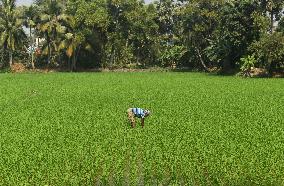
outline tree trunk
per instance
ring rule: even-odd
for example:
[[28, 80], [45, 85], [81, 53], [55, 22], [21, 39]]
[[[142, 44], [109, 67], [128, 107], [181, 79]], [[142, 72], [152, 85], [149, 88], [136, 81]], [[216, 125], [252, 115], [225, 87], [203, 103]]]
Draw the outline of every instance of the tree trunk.
[[273, 61], [272, 61], [268, 64], [270, 64], [268, 71], [269, 75], [272, 76], [274, 71], [276, 70], [276, 66], [277, 66], [275, 62]]
[[68, 68], [70, 72], [72, 72], [71, 65], [71, 60], [69, 56], [68, 59]]
[[270, 17], [270, 33], [272, 34], [273, 33], [274, 23], [274, 14], [272, 9]]
[[116, 50], [114, 49], [113, 48], [111, 56], [111, 60], [109, 61], [111, 61], [110, 66], [111, 68], [116, 62], [116, 58], [115, 60], [116, 56]]
[[32, 69], [35, 69], [34, 58], [34, 53], [32, 53], [31, 60]]
[[126, 41], [126, 45], [125, 46], [127, 50], [129, 43], [129, 39], [130, 31], [129, 29]]
[[10, 50], [9, 53], [9, 63], [10, 69], [12, 67], [13, 63], [13, 51]]
[[30, 40], [31, 52], [30, 50], [31, 61], [32, 69], [34, 69], [35, 68], [34, 63], [34, 47], [33, 38], [31, 32], [32, 32], [32, 28], [30, 25]]
[[200, 51], [196, 46], [196, 49], [199, 59], [201, 63], [201, 64], [205, 70], [206, 72], [210, 72], [210, 70], [206, 65], [201, 55]]
[[50, 43], [48, 43], [48, 66], [51, 62], [51, 56]]
[[48, 65], [52, 62], [50, 60], [51, 58], [50, 42], [50, 39], [48, 33], [46, 33], [47, 35], [47, 40], [48, 54], [48, 59], [47, 63]]
[[76, 52], [75, 54], [74, 52], [72, 62], [71, 69], [72, 73], [74, 71], [76, 71]]

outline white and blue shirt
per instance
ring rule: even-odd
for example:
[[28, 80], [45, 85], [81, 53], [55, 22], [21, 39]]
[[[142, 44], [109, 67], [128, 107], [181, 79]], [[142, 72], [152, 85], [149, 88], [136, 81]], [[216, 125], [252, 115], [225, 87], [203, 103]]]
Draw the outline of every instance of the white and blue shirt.
[[142, 118], [146, 117], [145, 116], [145, 113], [143, 109], [139, 108], [132, 108], [132, 112], [134, 113], [135, 117]]

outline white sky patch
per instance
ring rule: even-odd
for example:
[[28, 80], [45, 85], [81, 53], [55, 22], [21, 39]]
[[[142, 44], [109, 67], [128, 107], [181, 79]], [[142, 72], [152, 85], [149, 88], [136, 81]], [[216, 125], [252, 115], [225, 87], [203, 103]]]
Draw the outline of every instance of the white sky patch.
[[18, 6], [23, 5], [28, 5], [32, 4], [33, 0], [16, 0], [16, 3]]

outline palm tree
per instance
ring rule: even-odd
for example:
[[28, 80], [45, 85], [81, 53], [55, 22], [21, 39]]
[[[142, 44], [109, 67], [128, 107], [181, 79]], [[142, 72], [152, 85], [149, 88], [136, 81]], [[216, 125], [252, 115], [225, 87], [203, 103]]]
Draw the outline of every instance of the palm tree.
[[[80, 28], [78, 25], [78, 23], [73, 16], [67, 15], [69, 16], [63, 16], [63, 22], [66, 26], [67, 30], [67, 32], [62, 39], [58, 49], [62, 50], [65, 49], [66, 54], [68, 58], [68, 64], [70, 71], [75, 71], [76, 69], [77, 59], [82, 48], [87, 50], [89, 51], [93, 51], [91, 45], [86, 41], [85, 36], [80, 33]], [[71, 65], [70, 61], [72, 61]]]
[[[73, 33], [66, 33], [63, 40], [61, 42], [59, 48], [60, 50], [64, 49], [66, 50], [66, 54], [68, 58], [68, 66], [71, 72], [72, 71], [76, 70], [76, 63], [77, 55], [76, 57], [77, 52], [77, 48], [79, 48], [80, 43]], [[72, 63], [69, 62], [73, 61], [72, 62]]]
[[38, 11], [38, 7], [36, 5], [32, 5], [28, 7], [24, 10], [24, 19], [25, 17], [24, 25], [28, 28], [29, 28], [30, 50], [31, 64], [33, 69], [35, 68], [34, 61], [34, 52], [35, 32], [33, 32], [34, 27], [35, 29], [36, 23], [36, 18], [37, 18], [39, 13]]
[[13, 54], [16, 48], [23, 46], [24, 40], [25, 38], [26, 40], [26, 35], [22, 28], [23, 24], [23, 20], [19, 19], [19, 16], [17, 11], [16, 10], [15, 0], [0, 0], [2, 4], [0, 15], [0, 23], [1, 27], [0, 38], [0, 46], [2, 47], [9, 52], [9, 63], [10, 67], [12, 66], [13, 62]]
[[65, 27], [61, 25], [60, 21], [61, 19], [61, 15], [62, 9], [60, 4], [56, 1], [49, 1], [45, 2], [41, 5], [42, 13], [39, 17], [40, 17], [39, 22], [37, 26], [37, 29], [42, 35], [45, 39], [45, 42], [43, 46], [43, 52], [47, 54], [48, 56], [48, 62], [46, 63], [50, 64], [51, 62], [52, 53], [57, 52], [58, 38], [59, 34], [61, 34], [65, 33]]

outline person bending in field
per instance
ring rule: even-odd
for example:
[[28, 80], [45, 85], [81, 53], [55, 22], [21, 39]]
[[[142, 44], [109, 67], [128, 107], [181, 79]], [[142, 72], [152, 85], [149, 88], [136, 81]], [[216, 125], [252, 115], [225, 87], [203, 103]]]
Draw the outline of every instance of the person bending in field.
[[135, 117], [140, 118], [141, 118], [141, 124], [143, 129], [144, 127], [144, 119], [150, 115], [150, 111], [145, 109], [137, 108], [130, 108], [127, 110], [128, 118], [131, 123], [132, 128], [136, 127], [135, 126]]

